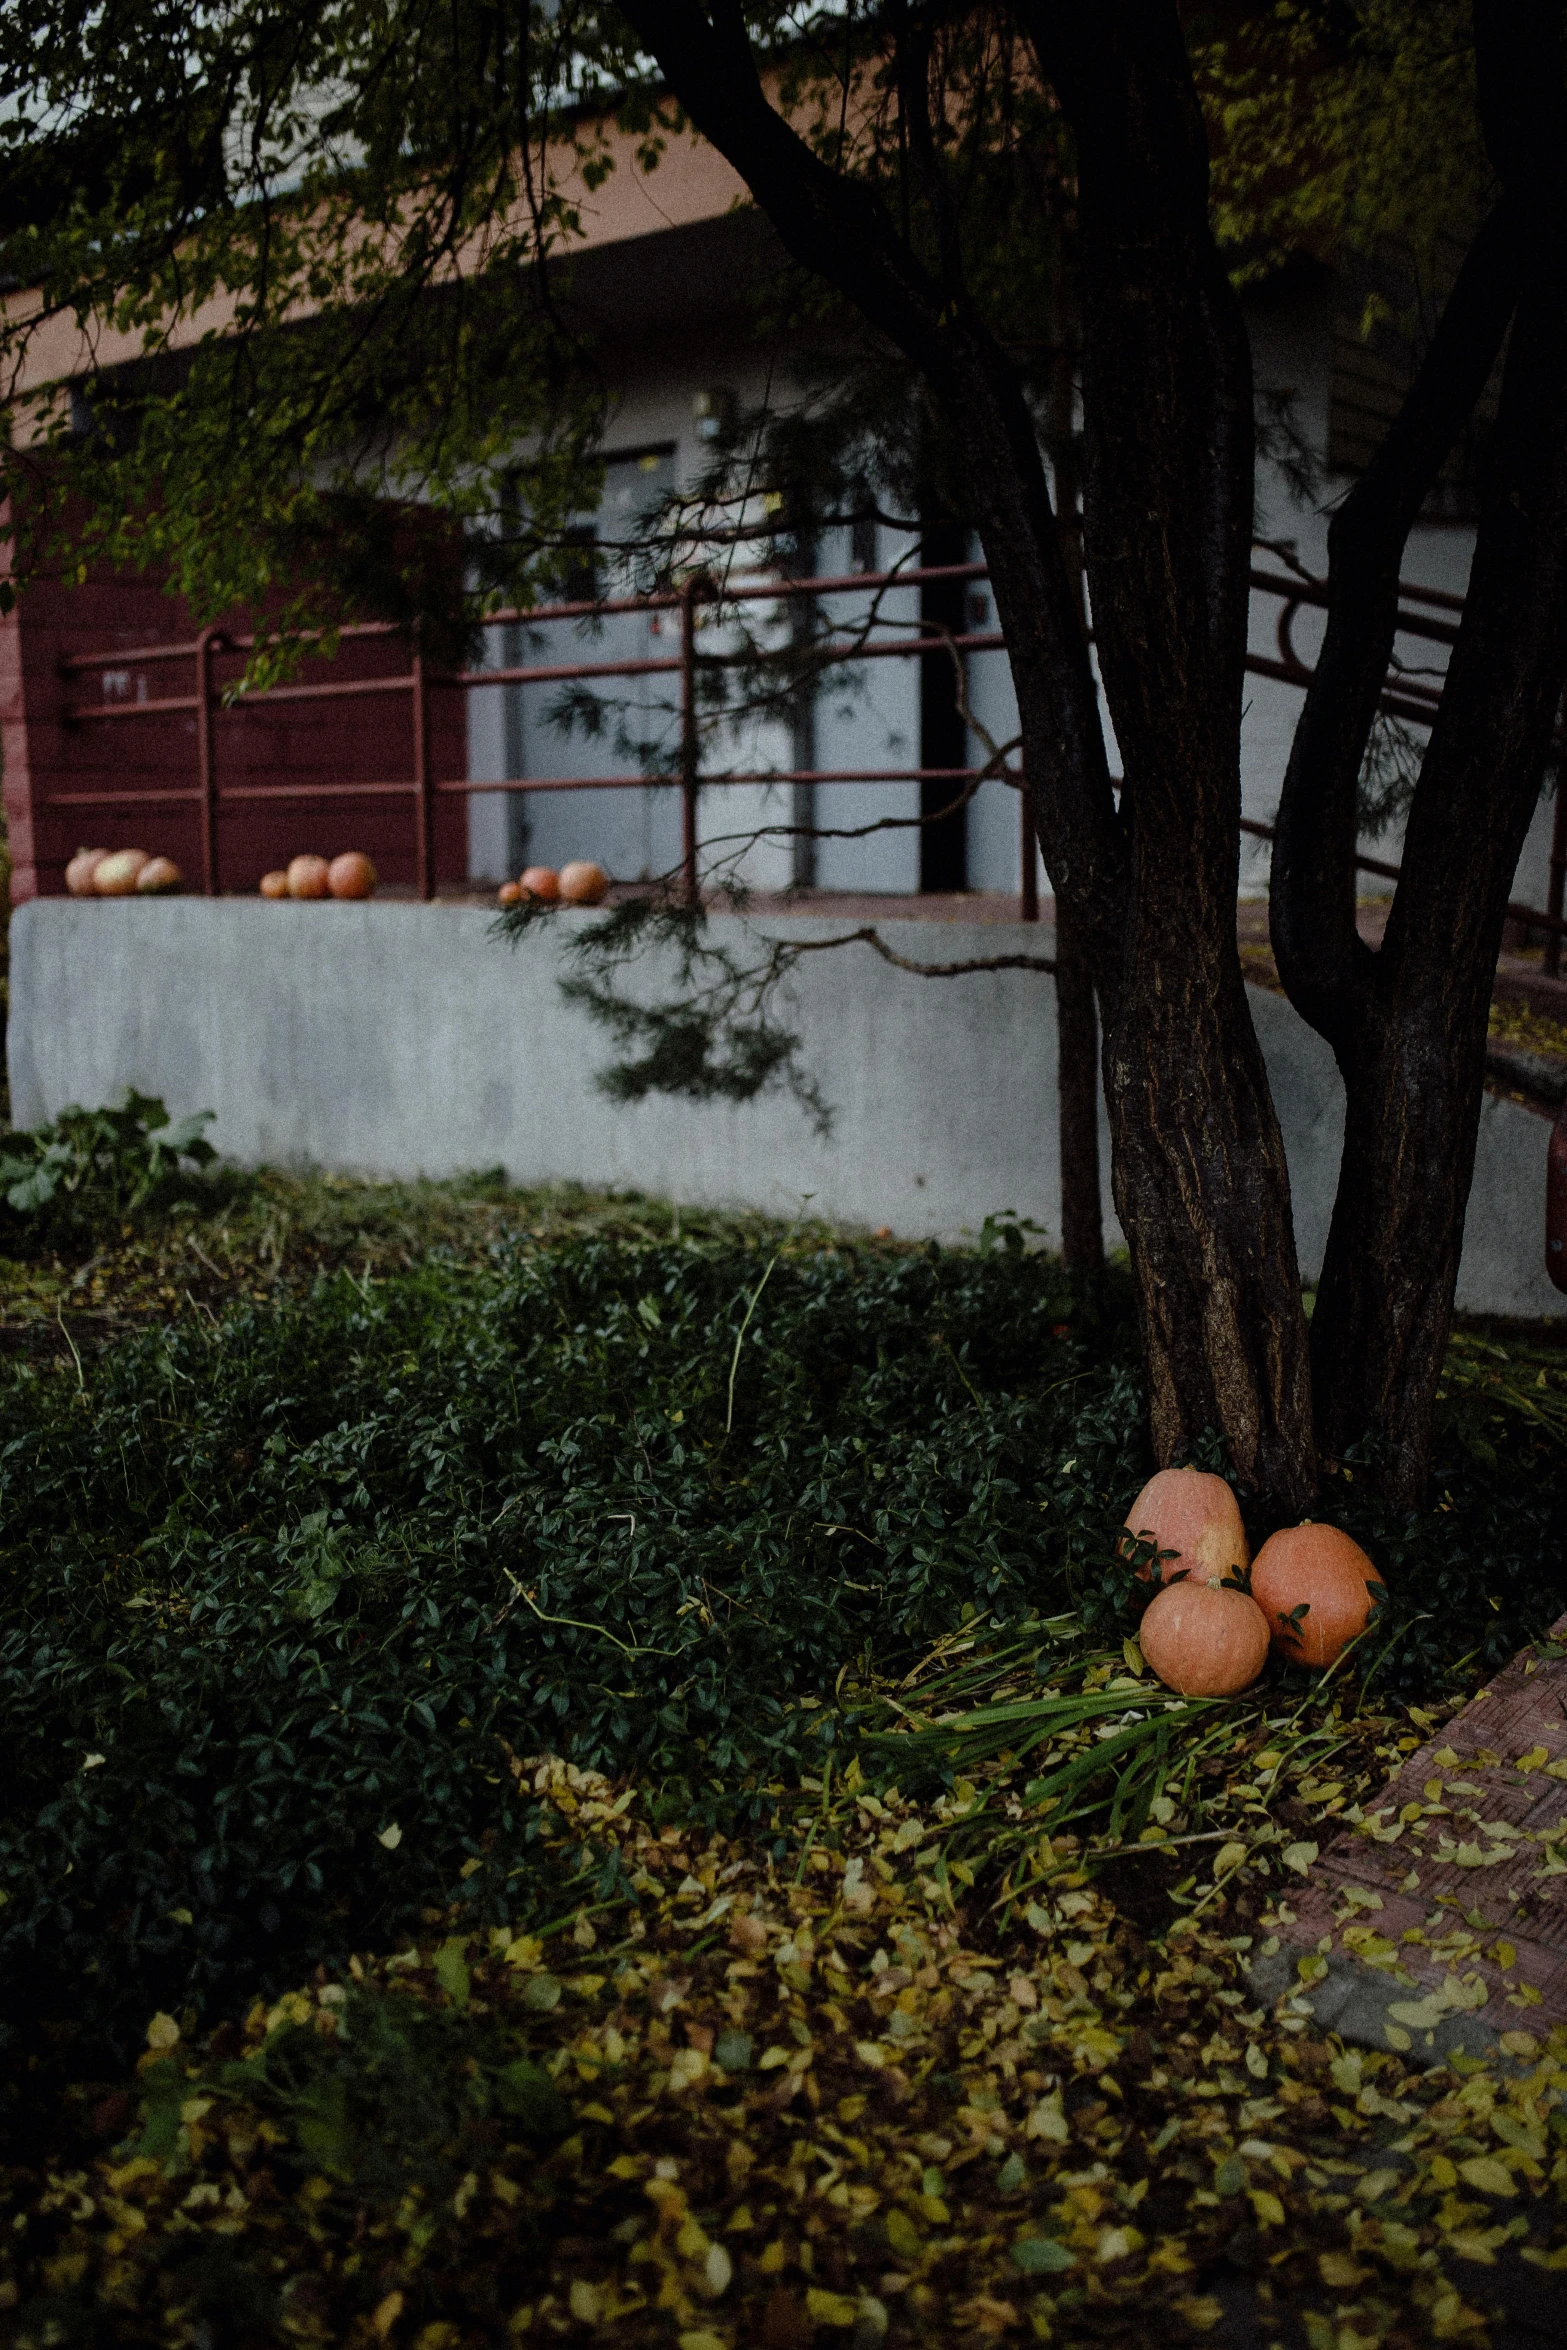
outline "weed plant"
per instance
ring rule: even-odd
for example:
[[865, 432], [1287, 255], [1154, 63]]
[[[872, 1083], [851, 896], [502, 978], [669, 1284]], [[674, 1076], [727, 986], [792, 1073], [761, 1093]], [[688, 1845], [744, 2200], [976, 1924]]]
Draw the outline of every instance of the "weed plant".
[[[508, 1756], [547, 1749], [654, 1786], [667, 1819], [770, 1818], [776, 1788], [842, 1746], [872, 1694], [966, 1616], [1002, 1627], [1048, 1616], [1061, 1663], [1134, 1627], [1129, 1574], [1112, 1556], [1120, 1515], [1147, 1470], [1127, 1299], [1115, 1283], [1094, 1303], [992, 1226], [984, 1251], [888, 1250], [706, 1226], [676, 1242], [585, 1230], [543, 1246], [488, 1199], [483, 1250], [438, 1243], [382, 1276], [344, 1269], [138, 1328], [95, 1351], [74, 1345], [0, 1367], [0, 1700], [9, 1764], [0, 1798], [0, 1960], [11, 2049], [69, 2043], [73, 2065], [115, 2064], [159, 2007], [195, 2022], [356, 1947], [385, 1946], [454, 1899], [471, 1922], [543, 1922], [618, 1889], [560, 1880], [561, 1860], [538, 1847]], [[1387, 1513], [1353, 1462], [1323, 1503], [1384, 1565], [1391, 1597], [1380, 1687], [1431, 1696], [1466, 1685], [1561, 1611], [1562, 1405], [1555, 1372], [1473, 1357], [1449, 1406], [1438, 1507], [1414, 1519]]]
[[[131, 1091], [122, 1105], [89, 1110], [72, 1105], [46, 1125], [0, 1138], [0, 1236], [11, 1254], [87, 1241], [98, 1230], [199, 1195], [192, 1181], [218, 1157], [204, 1133], [215, 1113], [203, 1110], [175, 1124], [161, 1100]], [[227, 1191], [236, 1179], [226, 1171], [217, 1183]]]

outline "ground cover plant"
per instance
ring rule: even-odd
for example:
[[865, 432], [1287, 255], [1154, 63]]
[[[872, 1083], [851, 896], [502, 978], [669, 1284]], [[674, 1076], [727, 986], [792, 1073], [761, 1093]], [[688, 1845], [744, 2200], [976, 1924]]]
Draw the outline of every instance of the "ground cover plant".
[[[1386, 1568], [1390, 1608], [1333, 1683], [1277, 1672], [1234, 1706], [1167, 1705], [1140, 1670], [1130, 1570], [1113, 1555], [1118, 1516], [1145, 1473], [1141, 1402], [1122, 1293], [1083, 1294], [1006, 1219], [952, 1252], [502, 1185], [375, 1186], [269, 1175], [142, 1206], [107, 1230], [2, 1266], [0, 1688], [11, 1767], [0, 1800], [0, 1929], [15, 2192], [38, 2248], [17, 2291], [78, 2330], [107, 2292], [111, 2338], [192, 2340], [231, 2286], [264, 2313], [320, 2245], [323, 2273], [412, 2194], [434, 2232], [289, 2297], [289, 2329], [333, 2339], [485, 2340], [523, 2307], [589, 2325], [631, 2286], [570, 2248], [623, 2225], [665, 2154], [661, 2043], [644, 2035], [587, 2139], [568, 2024], [626, 2034], [620, 1957], [703, 1963], [702, 1999], [733, 1999], [728, 1912], [685, 1932], [704, 1867], [744, 1869], [784, 1921], [821, 1880], [846, 1915], [896, 1881], [939, 1974], [1021, 1971], [1041, 2004], [1049, 1971], [1100, 1934], [1117, 2016], [1156, 2046], [1179, 1947], [1216, 2046], [1247, 1999], [1233, 1964], [1316, 1843], [1483, 1674], [1562, 1611], [1556, 1556], [1567, 1392], [1557, 1353], [1516, 1333], [1463, 1333], [1448, 1358], [1439, 1507], [1418, 1517], [1389, 1510], [1353, 1460], [1333, 1480], [1332, 1511]], [[757, 2269], [751, 2322], [675, 2285], [647, 2335], [779, 2340], [888, 2323], [944, 2340], [1005, 2304], [1042, 2327], [1054, 2250], [1013, 2254], [1008, 2188], [951, 2271], [910, 2269], [912, 2299], [879, 2295], [880, 2267]], [[196, 2161], [160, 2080], [121, 2087], [155, 2013], [158, 2060], [198, 2067], [179, 2094], [252, 2100], [268, 2250], [220, 2246], [210, 2294], [183, 2204], [228, 2228], [227, 2134]], [[566, 2133], [526, 2190], [538, 2285], [486, 2313], [463, 2302], [476, 2266], [463, 2230], [518, 2216], [467, 2146], [543, 2145]], [[1283, 2193], [1250, 2173], [1166, 2229], [1198, 2246], [1187, 2268], [1164, 2255], [1173, 2329], [1200, 2325], [1211, 2258]], [[892, 2225], [881, 2169], [954, 2132], [963, 2050], [921, 2072], [851, 2185]], [[788, 2184], [806, 2105], [746, 2103], [802, 2078], [753, 2037], [758, 2074], [723, 2127]], [[371, 1998], [358, 2034], [378, 2087], [316, 2078], [316, 2039], [271, 2045], [264, 2018], [305, 2033], [290, 1992], [311, 1977], [310, 2018]], [[370, 2180], [355, 2146], [382, 2142], [433, 2070], [451, 2089], [420, 2174]], [[1095, 2192], [1118, 2211], [1157, 2132], [1143, 2107]], [[842, 1943], [850, 1985], [904, 1963], [868, 1910], [865, 1947]], [[1423, 2205], [1397, 2221], [1425, 2294], [1442, 2228]], [[1113, 2324], [1145, 2269], [1079, 2261]], [[1214, 2105], [1244, 2152], [1251, 2072]], [[148, 2223], [147, 2266], [123, 2263], [127, 2194]], [[1304, 2174], [1289, 2224], [1307, 2245], [1318, 2188]], [[1025, 2141], [1038, 2192], [1069, 2158]], [[1514, 2211], [1449, 2222], [1476, 2240]]]

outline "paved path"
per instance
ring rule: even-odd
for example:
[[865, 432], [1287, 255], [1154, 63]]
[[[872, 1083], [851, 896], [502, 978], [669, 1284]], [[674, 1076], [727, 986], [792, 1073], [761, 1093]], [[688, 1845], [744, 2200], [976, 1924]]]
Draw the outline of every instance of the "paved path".
[[[1310, 2003], [1319, 2028], [1431, 2064], [1455, 2049], [1505, 2065], [1526, 2053], [1508, 2048], [1508, 2035], [1522, 2030], [1538, 2038], [1567, 2019], [1567, 1616], [1522, 1652], [1400, 1770], [1372, 1802], [1325, 1847], [1298, 1895], [1277, 1951], [1259, 1962], [1252, 1980], [1270, 1999], [1295, 1986]], [[1491, 2268], [1459, 2264], [1455, 2272], [1470, 2302], [1504, 2312], [1490, 2335], [1495, 2350], [1559, 2350], [1567, 2340], [1567, 2277], [1524, 2264], [1508, 2246]], [[1259, 2310], [1248, 2279], [1213, 2284], [1226, 2314], [1210, 2338], [1215, 2350], [1304, 2350], [1304, 2335]], [[1300, 1962], [1321, 1976], [1302, 1986]]]
[[1299, 1973], [1299, 1960], [1323, 1962], [1323, 1972], [1306, 1990], [1320, 2024], [1372, 2046], [1397, 2047], [1434, 2063], [1452, 2046], [1506, 2059], [1506, 2035], [1523, 2027], [1538, 2034], [1567, 2021], [1567, 1623], [1564, 1616], [1545, 1639], [1526, 1649], [1392, 1779], [1358, 1820], [1333, 1838], [1311, 1870], [1276, 1954], [1259, 1962], [1258, 1985], [1279, 1990]]

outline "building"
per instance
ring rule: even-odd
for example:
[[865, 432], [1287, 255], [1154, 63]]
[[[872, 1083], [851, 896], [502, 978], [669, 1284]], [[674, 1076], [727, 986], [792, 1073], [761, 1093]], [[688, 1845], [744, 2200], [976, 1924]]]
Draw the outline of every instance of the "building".
[[[0, 709], [15, 897], [59, 892], [67, 859], [82, 839], [167, 848], [196, 877], [210, 852], [218, 888], [242, 891], [298, 847], [369, 846], [390, 885], [412, 890], [496, 881], [525, 863], [591, 854], [627, 881], [669, 871], [681, 856], [680, 794], [641, 780], [649, 749], [671, 765], [678, 735], [678, 614], [666, 609], [490, 630], [482, 666], [492, 671], [589, 661], [642, 663], [596, 737], [554, 725], [563, 682], [493, 686], [412, 680], [406, 645], [383, 634], [350, 639], [331, 675], [364, 688], [356, 700], [335, 699], [310, 669], [289, 693], [223, 708], [242, 658], [217, 641], [197, 654], [190, 618], [149, 579], [94, 578], [78, 586], [33, 588], [0, 624]], [[577, 190], [584, 228], [569, 297], [594, 328], [610, 397], [604, 502], [583, 530], [609, 547], [642, 506], [699, 470], [717, 417], [788, 393], [802, 356], [757, 332], [755, 297], [781, 265], [778, 244], [713, 149], [677, 140], [650, 174], [626, 151], [602, 186]], [[740, 784], [703, 790], [699, 821], [708, 857], [762, 888], [886, 894], [1018, 893], [1023, 881], [1018, 795], [1002, 780], [985, 781], [957, 820], [923, 830], [908, 820], [951, 797], [943, 781], [870, 781], [875, 774], [978, 764], [988, 753], [959, 716], [944, 661], [870, 660], [793, 720], [705, 742], [703, 770], [863, 779]], [[1315, 493], [1303, 499], [1275, 446], [1258, 458], [1258, 539], [1286, 544], [1308, 574], [1324, 569], [1327, 505], [1362, 459], [1397, 387], [1397, 368], [1352, 331], [1356, 291], [1325, 269], [1300, 270], [1250, 300], [1258, 390], [1321, 469]], [[1274, 814], [1300, 688], [1276, 672], [1312, 658], [1321, 618], [1274, 587], [1253, 593], [1253, 675], [1243, 737], [1243, 809], [1249, 826], [1265, 828]], [[1415, 705], [1438, 681], [1473, 542], [1465, 500], [1445, 494], [1412, 535], [1405, 564], [1410, 628], [1397, 646]], [[880, 637], [907, 641], [923, 616], [982, 637], [995, 627], [983, 580], [894, 590], [881, 604]], [[819, 574], [848, 581], [912, 559], [920, 538], [870, 524], [835, 531], [815, 550]], [[992, 744], [1009, 737], [1014, 719], [1004, 652], [976, 648], [966, 657], [967, 704]], [[1546, 906], [1553, 811], [1543, 803], [1520, 861], [1514, 899]], [[1266, 894], [1269, 845], [1255, 830], [1243, 841], [1241, 895]], [[65, 381], [86, 362], [60, 325], [34, 363]], [[821, 600], [829, 616], [851, 625], [867, 611], [867, 593], [848, 586]], [[601, 788], [524, 793], [465, 788], [523, 779], [563, 786], [593, 777]], [[1397, 821], [1366, 848], [1396, 863]], [[1288, 583], [1289, 558], [1259, 555], [1261, 573]], [[863, 831], [892, 816], [905, 828]]]

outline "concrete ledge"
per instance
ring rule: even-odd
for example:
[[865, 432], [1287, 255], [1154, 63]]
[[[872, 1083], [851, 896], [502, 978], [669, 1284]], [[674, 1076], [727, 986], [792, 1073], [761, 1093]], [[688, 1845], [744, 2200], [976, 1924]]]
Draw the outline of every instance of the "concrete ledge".
[[[500, 1163], [517, 1182], [573, 1179], [709, 1205], [747, 1205], [787, 1216], [800, 1210], [914, 1236], [954, 1237], [1009, 1208], [1060, 1234], [1053, 981], [1022, 970], [932, 981], [898, 971], [859, 947], [810, 958], [791, 979], [781, 1005], [837, 1118], [827, 1141], [782, 1094], [747, 1105], [611, 1104], [593, 1082], [608, 1053], [602, 1031], [560, 999], [561, 943], [576, 914], [514, 952], [492, 940], [486, 908], [398, 903], [294, 905], [248, 900], [36, 901], [13, 915], [9, 1059], [13, 1120], [34, 1125], [73, 1102], [111, 1102], [131, 1086], [162, 1096], [176, 1114], [212, 1107], [217, 1145], [236, 1160], [437, 1176]], [[1542, 1270], [1547, 1126], [1517, 1103], [1486, 1099], [1459, 1294], [1463, 1307], [1517, 1316], [1567, 1312]], [[1280, 996], [1250, 991], [1290, 1157], [1300, 1258], [1309, 1275], [1320, 1265], [1342, 1142], [1342, 1089], [1329, 1051]], [[882, 932], [903, 953], [946, 960], [1050, 950], [1048, 928], [888, 920]], [[845, 927], [826, 917], [769, 917], [767, 935], [816, 939]], [[734, 917], [715, 917], [714, 931], [740, 936]]]

